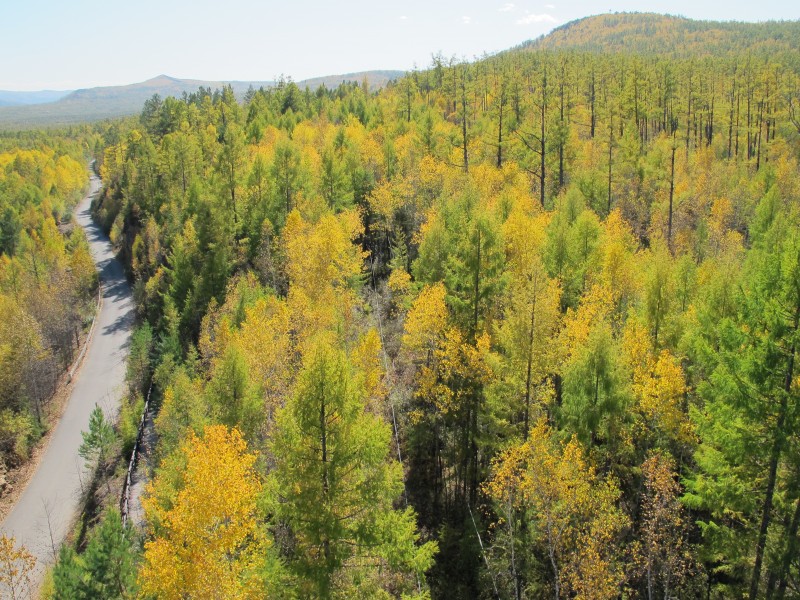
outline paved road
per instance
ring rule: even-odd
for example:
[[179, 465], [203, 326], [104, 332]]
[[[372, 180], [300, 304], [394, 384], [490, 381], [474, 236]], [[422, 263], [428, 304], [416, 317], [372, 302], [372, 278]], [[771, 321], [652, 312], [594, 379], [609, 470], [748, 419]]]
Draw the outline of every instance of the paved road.
[[82, 486], [89, 480], [77, 451], [82, 441], [81, 431], [88, 429], [89, 416], [95, 405], [101, 405], [108, 415], [116, 415], [124, 387], [127, 354], [134, 317], [134, 310], [130, 288], [125, 278], [122, 266], [116, 259], [109, 240], [91, 218], [90, 209], [91, 196], [100, 189], [100, 180], [92, 174], [90, 192], [76, 208], [76, 219], [86, 232], [103, 287], [103, 303], [95, 325], [95, 331], [81, 368], [73, 380], [69, 402], [35, 474], [15, 506], [0, 527], [0, 533], [13, 534], [37, 559], [37, 568], [33, 582], [37, 589], [46, 564], [53, 563], [54, 553], [66, 535], [77, 513]]

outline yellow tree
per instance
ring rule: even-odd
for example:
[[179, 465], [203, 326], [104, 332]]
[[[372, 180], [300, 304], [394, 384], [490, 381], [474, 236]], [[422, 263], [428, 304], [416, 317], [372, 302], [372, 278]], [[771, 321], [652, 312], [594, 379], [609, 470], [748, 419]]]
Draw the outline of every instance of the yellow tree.
[[281, 406], [290, 383], [294, 365], [291, 359], [293, 352], [288, 309], [285, 302], [273, 296], [257, 300], [255, 304], [245, 310], [245, 319], [242, 323], [240, 329], [232, 338], [232, 343], [240, 348], [249, 369], [250, 378], [260, 387], [264, 400], [264, 409], [268, 424], [272, 422], [275, 411]]
[[644, 580], [648, 600], [660, 597], [668, 598], [675, 594], [676, 589], [688, 574], [692, 563], [690, 548], [686, 538], [687, 522], [683, 507], [680, 501], [681, 488], [676, 479], [674, 460], [670, 457], [661, 453], [653, 453], [642, 465], [645, 491], [642, 503], [642, 517], [638, 539], [634, 554], [637, 570]]
[[512, 374], [523, 374], [522, 390], [523, 438], [528, 434], [532, 396], [536, 389], [555, 368], [556, 354], [553, 340], [560, 322], [559, 300], [561, 292], [558, 282], [549, 278], [541, 258], [541, 250], [545, 240], [545, 232], [549, 218], [547, 214], [531, 217], [521, 211], [514, 211], [505, 224], [505, 237], [508, 259], [506, 272], [509, 280], [505, 301], [504, 316], [500, 332], [501, 342], [509, 357], [509, 366]]
[[286, 269], [289, 281], [288, 305], [292, 324], [300, 347], [317, 332], [343, 325], [345, 329], [352, 316], [351, 311], [358, 301], [354, 290], [362, 271], [362, 266], [365, 254], [352, 242], [364, 231], [358, 215], [355, 211], [346, 211], [335, 216], [330, 214], [322, 216], [317, 223], [306, 222], [296, 210], [289, 214], [283, 234], [287, 260]]
[[161, 472], [150, 486], [143, 503], [152, 536], [145, 544], [144, 562], [140, 575], [141, 593], [168, 600], [191, 597], [197, 599], [242, 599], [263, 597], [265, 583], [262, 573], [268, 541], [259, 523], [257, 501], [262, 485], [253, 467], [256, 457], [246, 452], [246, 445], [239, 431], [217, 425], [206, 427], [202, 439], [192, 433], [180, 451], [176, 462], [185, 466], [179, 484], [175, 486], [175, 474]]
[[0, 587], [8, 596], [11, 600], [15, 600], [30, 597], [30, 590], [31, 584], [30, 577], [36, 563], [36, 558], [23, 546], [15, 547], [15, 538], [2, 535], [0, 539]]
[[524, 546], [519, 550], [528, 554], [528, 564], [535, 564], [534, 556], [537, 548], [546, 556], [550, 573], [549, 581], [555, 600], [572, 597], [590, 599], [615, 598], [619, 596], [624, 574], [615, 551], [615, 544], [627, 521], [616, 505], [620, 492], [613, 480], [600, 478], [592, 465], [588, 463], [581, 446], [574, 438], [564, 444], [557, 443], [546, 423], [542, 419], [531, 430], [527, 442], [503, 452], [494, 462], [492, 474], [483, 489], [497, 505], [500, 513], [507, 515], [506, 524], [514, 525], [514, 511], [522, 511], [529, 534], [535, 546]]
[[656, 442], [673, 442], [685, 447], [691, 445], [695, 439], [691, 424], [683, 407], [687, 387], [683, 370], [678, 359], [667, 349], [655, 354], [646, 329], [636, 318], [630, 318], [626, 324], [622, 341], [623, 351], [632, 375], [632, 390], [635, 401], [635, 408], [648, 432], [655, 437]]

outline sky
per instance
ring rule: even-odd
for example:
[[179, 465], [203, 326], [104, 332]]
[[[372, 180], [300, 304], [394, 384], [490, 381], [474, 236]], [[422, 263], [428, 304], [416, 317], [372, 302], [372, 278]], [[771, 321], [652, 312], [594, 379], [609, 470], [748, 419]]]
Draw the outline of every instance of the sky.
[[4, 24], [0, 42], [0, 90], [72, 89], [140, 82], [163, 73], [174, 77], [218, 81], [268, 81], [283, 75], [298, 81], [310, 77], [376, 69], [408, 70], [430, 66], [432, 54], [469, 59], [512, 47], [576, 18], [607, 12], [642, 11], [676, 14], [697, 19], [752, 21], [800, 19], [800, 3], [796, 0], [668, 0], [604, 0], [600, 2], [585, 0], [459, 0], [371, 0], [0, 0], [0, 22]]

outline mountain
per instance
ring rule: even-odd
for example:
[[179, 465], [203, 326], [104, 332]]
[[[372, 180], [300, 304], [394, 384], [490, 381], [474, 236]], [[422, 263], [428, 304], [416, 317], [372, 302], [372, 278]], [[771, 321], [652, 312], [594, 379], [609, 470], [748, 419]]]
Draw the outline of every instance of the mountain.
[[[13, 99], [15, 94], [27, 94], [34, 99], [33, 92], [0, 92], [0, 128], [16, 128], [40, 126], [74, 124], [136, 114], [140, 112], [145, 101], [154, 95], [179, 97], [183, 94], [197, 91], [199, 87], [218, 89], [230, 84], [237, 96], [242, 97], [249, 88], [270, 87], [276, 84], [271, 81], [211, 81], [173, 78], [164, 74], [143, 82], [121, 86], [98, 87], [59, 93], [63, 96], [56, 100], [37, 104], [30, 102], [23, 103], [18, 101], [13, 105], [3, 105], [4, 94], [9, 94], [8, 98]], [[369, 71], [321, 77], [296, 82], [301, 89], [308, 87], [313, 90], [320, 86], [335, 87], [346, 81], [362, 82], [365, 78], [371, 89], [383, 87], [386, 83], [403, 75], [403, 71]], [[45, 99], [49, 92], [40, 92]]]
[[14, 106], [38, 104], [57, 101], [70, 93], [70, 90], [62, 91], [49, 90], [35, 91], [14, 91], [0, 90], [0, 106]]
[[800, 48], [800, 21], [776, 21], [756, 23], [691, 20], [683, 17], [650, 13], [616, 13], [592, 16], [572, 21], [555, 29], [548, 34], [521, 45], [524, 50], [551, 50], [570, 49], [589, 52], [657, 54], [677, 57], [718, 55], [734, 50], [749, 51], [755, 54], [796, 53]]
[[377, 70], [376, 71], [349, 73], [340, 75], [326, 76], [307, 79], [302, 81], [297, 84], [301, 89], [307, 87], [314, 90], [322, 85], [329, 89], [338, 87], [341, 84], [347, 82], [354, 82], [361, 83], [366, 77], [370, 90], [374, 91], [383, 87], [388, 83], [404, 75], [404, 71], [390, 70]]

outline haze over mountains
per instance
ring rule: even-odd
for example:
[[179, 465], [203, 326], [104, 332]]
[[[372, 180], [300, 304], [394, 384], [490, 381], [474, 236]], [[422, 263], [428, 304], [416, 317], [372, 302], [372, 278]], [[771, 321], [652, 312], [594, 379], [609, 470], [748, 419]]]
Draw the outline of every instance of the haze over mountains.
[[[166, 75], [160, 75], [146, 81], [122, 86], [97, 87], [70, 91], [48, 91], [28, 92], [0, 91], [0, 127], [56, 125], [75, 124], [135, 114], [141, 110], [145, 101], [154, 95], [179, 97], [183, 94], [195, 92], [201, 87], [217, 89], [230, 84], [238, 97], [242, 97], [249, 88], [270, 87], [277, 85], [276, 81], [212, 81], [176, 78]], [[365, 78], [372, 90], [383, 87], [386, 83], [403, 75], [403, 71], [383, 70], [317, 77], [297, 82], [298, 87], [314, 90], [322, 85], [332, 88], [346, 81], [362, 82]]]
[[13, 106], [28, 105], [54, 102], [64, 97], [71, 92], [68, 90], [61, 91], [53, 90], [29, 91], [12, 91], [0, 90], [0, 107], [7, 106]]

